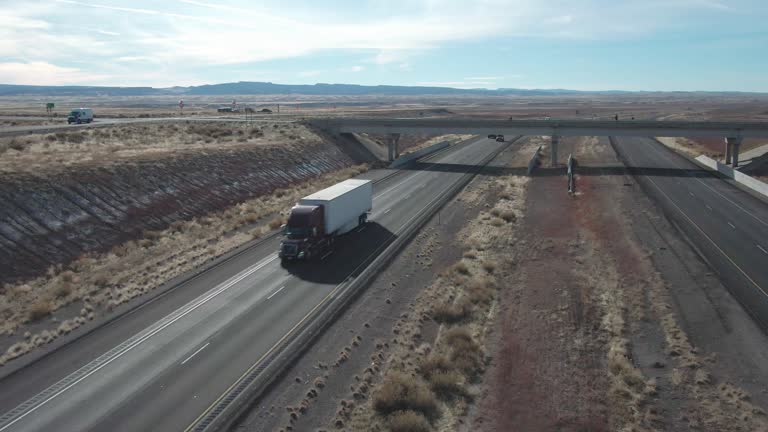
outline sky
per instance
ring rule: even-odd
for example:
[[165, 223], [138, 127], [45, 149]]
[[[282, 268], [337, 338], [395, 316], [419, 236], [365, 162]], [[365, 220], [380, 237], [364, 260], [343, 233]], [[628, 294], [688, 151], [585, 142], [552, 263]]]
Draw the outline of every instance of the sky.
[[0, 0], [0, 83], [39, 85], [180, 86], [242, 81], [265, 81], [288, 84], [340, 83], [370, 85], [420, 85], [465, 88], [554, 88], [584, 90], [720, 91], [768, 92], [768, 0], [362, 0], [215, 1], [211, 0]]

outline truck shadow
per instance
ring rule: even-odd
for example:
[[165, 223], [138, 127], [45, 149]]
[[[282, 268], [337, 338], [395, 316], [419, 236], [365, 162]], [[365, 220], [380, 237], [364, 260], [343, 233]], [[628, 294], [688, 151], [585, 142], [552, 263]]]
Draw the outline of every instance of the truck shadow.
[[339, 284], [349, 277], [356, 277], [362, 271], [394, 241], [397, 236], [386, 228], [375, 222], [369, 222], [361, 229], [355, 230], [337, 238], [332, 253], [324, 258], [310, 261], [289, 261], [281, 263], [283, 268], [297, 278], [315, 283], [330, 284]]

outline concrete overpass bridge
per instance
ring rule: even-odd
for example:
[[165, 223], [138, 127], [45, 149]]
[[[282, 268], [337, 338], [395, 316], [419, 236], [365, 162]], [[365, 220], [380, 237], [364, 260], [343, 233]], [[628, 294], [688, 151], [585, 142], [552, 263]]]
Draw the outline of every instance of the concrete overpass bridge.
[[557, 164], [557, 149], [561, 136], [634, 136], [657, 137], [723, 137], [725, 148], [725, 163], [738, 167], [740, 146], [744, 137], [768, 137], [768, 122], [660, 121], [638, 120], [627, 121], [583, 120], [506, 120], [484, 119], [421, 119], [341, 118], [339, 119], [317, 119], [309, 121], [312, 125], [338, 133], [365, 133], [384, 134], [388, 136], [389, 156], [391, 161], [399, 155], [398, 142], [400, 135], [405, 133], [424, 134], [472, 134], [479, 135], [502, 134], [506, 136], [525, 135], [538, 135], [551, 136], [551, 152], [553, 165]]

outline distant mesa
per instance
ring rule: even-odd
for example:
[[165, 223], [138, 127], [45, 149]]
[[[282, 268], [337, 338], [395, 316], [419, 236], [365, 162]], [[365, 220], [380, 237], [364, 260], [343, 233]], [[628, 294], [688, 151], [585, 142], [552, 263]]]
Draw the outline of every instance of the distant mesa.
[[[615, 95], [636, 93], [641, 94], [655, 92], [633, 92], [613, 90], [603, 91], [582, 91], [562, 89], [524, 89], [504, 88], [491, 90], [485, 89], [461, 89], [446, 87], [408, 86], [395, 86], [387, 85], [369, 86], [346, 84], [332, 84], [320, 83], [312, 85], [291, 85], [266, 82], [238, 82], [184, 87], [155, 88], [151, 87], [109, 87], [87, 86], [41, 86], [0, 84], [0, 96], [21, 96], [25, 95], [44, 96], [156, 96], [211, 95], [288, 95], [292, 94], [309, 95], [394, 95], [398, 96], [419, 95], [472, 95], [495, 96], [553, 96], [591, 94]], [[739, 92], [692, 92], [696, 93], [721, 94], [731, 94]]]

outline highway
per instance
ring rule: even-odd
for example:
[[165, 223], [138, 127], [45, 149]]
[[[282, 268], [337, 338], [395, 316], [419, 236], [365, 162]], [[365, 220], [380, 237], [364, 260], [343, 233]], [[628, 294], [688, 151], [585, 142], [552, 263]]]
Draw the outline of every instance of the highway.
[[611, 138], [618, 155], [640, 181], [645, 192], [652, 197], [661, 205], [665, 212], [686, 235], [700, 253], [718, 274], [725, 285], [758, 322], [768, 329], [768, 205], [762, 200], [711, 173], [652, 139], [635, 137]]
[[[0, 431], [179, 431], [188, 429], [248, 370], [258, 364], [275, 345], [355, 277], [370, 256], [377, 254], [409, 225], [423, 208], [462, 178], [465, 173], [448, 170], [404, 171], [375, 185], [372, 221], [361, 231], [352, 233], [339, 242], [336, 251], [321, 262], [284, 267], [276, 257], [278, 239], [272, 239], [213, 268], [160, 298], [24, 368], [0, 380], [0, 413]], [[429, 159], [428, 163], [472, 166], [508, 144], [484, 139], [453, 147]]]

